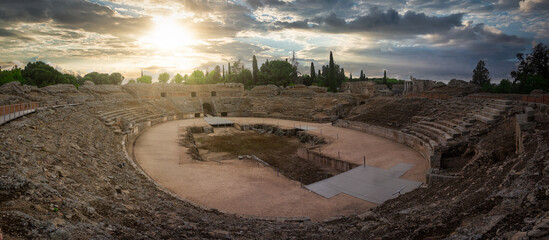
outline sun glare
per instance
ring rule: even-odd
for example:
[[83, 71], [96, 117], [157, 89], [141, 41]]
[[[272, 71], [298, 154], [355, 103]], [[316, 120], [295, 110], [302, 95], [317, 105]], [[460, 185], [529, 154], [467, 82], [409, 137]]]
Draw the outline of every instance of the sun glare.
[[192, 32], [187, 28], [178, 22], [178, 19], [174, 17], [154, 17], [153, 22], [154, 20], [155, 25], [154, 29], [148, 35], [141, 39], [141, 41], [143, 44], [159, 50], [168, 50], [173, 51], [186, 46], [191, 45], [194, 41]]

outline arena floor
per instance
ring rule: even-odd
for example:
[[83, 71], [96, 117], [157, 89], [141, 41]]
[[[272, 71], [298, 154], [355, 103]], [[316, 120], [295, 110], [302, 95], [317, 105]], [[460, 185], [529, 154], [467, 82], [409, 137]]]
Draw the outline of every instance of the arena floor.
[[[306, 216], [315, 221], [337, 216], [363, 212], [377, 205], [342, 193], [328, 199], [301, 187], [299, 182], [277, 175], [276, 171], [267, 167], [260, 167], [255, 163], [236, 159], [219, 162], [201, 162], [193, 161], [185, 148], [178, 144], [178, 127], [208, 125], [203, 119], [189, 119], [169, 122], [152, 127], [146, 130], [135, 142], [134, 155], [136, 161], [146, 173], [162, 186], [185, 199], [203, 206], [241, 215], [267, 217], [295, 217]], [[406, 146], [372, 135], [348, 129], [334, 127], [329, 124], [310, 123], [286, 120], [259, 118], [228, 118], [234, 122], [243, 124], [252, 123], [262, 123], [276, 125], [283, 127], [315, 127], [309, 133], [322, 135], [328, 142], [321, 150], [323, 154], [337, 157], [339, 152], [341, 159], [359, 164], [363, 164], [363, 156], [366, 156], [366, 165], [375, 167], [389, 169], [399, 163], [406, 163], [414, 165], [400, 178], [424, 182], [428, 164], [418, 153]]]

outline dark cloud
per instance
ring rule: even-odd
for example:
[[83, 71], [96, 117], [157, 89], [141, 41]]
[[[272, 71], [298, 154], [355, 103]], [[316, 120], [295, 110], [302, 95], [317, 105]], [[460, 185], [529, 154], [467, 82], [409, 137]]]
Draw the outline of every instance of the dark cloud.
[[226, 42], [210, 41], [207, 45], [203, 45], [194, 47], [194, 49], [202, 53], [211, 54], [222, 54], [228, 56], [232, 56], [237, 58], [246, 59], [251, 58], [252, 55], [261, 53], [268, 50], [268, 48], [263, 47], [252, 44], [241, 42], [235, 41], [237, 42]]
[[520, 2], [520, 10], [526, 12], [549, 12], [549, 1], [545, 0], [524, 0]]
[[[275, 22], [275, 28], [292, 28], [315, 29], [325, 32], [334, 33], [346, 33], [361, 32], [372, 33], [387, 36], [416, 35], [445, 32], [462, 25], [462, 20], [463, 14], [454, 14], [447, 16], [440, 17], [436, 16], [428, 16], [422, 13], [408, 11], [401, 15], [396, 10], [390, 9], [384, 12], [376, 8], [372, 8], [369, 14], [355, 18], [355, 20], [347, 21], [333, 13], [326, 17], [318, 17], [314, 19], [307, 19], [302, 21], [290, 22]], [[315, 25], [307, 24], [309, 22], [315, 23]]]
[[[491, 30], [483, 24], [474, 24], [470, 23], [463, 28], [459, 28], [453, 29], [444, 34], [440, 34], [434, 35], [431, 39], [431, 44], [448, 44], [460, 46], [466, 45], [471, 46], [476, 44], [483, 45], [485, 44], [495, 46], [499, 46], [504, 45], [506, 48], [514, 46], [518, 46], [522, 47], [528, 44], [530, 40], [514, 35], [510, 35], [492, 30]], [[484, 45], [473, 50], [476, 52], [483, 52], [490, 51], [491, 47], [486, 49]]]
[[514, 35], [509, 35], [491, 30], [483, 24], [470, 24], [464, 27], [454, 29], [444, 34], [440, 34], [429, 37], [422, 45], [415, 47], [400, 47], [396, 45], [380, 46], [373, 48], [351, 48], [344, 54], [361, 56], [376, 59], [374, 66], [381, 67], [385, 66], [391, 68], [392, 72], [403, 76], [411, 75], [439, 80], [448, 80], [454, 78], [470, 79], [475, 64], [481, 59], [486, 61], [492, 77], [496, 80], [509, 77], [509, 73], [515, 68], [514, 60], [516, 53], [525, 51], [531, 39], [522, 38]]
[[0, 38], [10, 38], [22, 40], [33, 40], [33, 38], [31, 37], [26, 36], [23, 32], [13, 30], [9, 30], [2, 28], [0, 28]]
[[108, 7], [82, 0], [19, 0], [17, 1], [0, 1], [0, 20], [3, 24], [24, 23], [39, 23], [52, 21], [52, 23], [58, 27], [68, 29], [81, 29], [86, 31], [104, 34], [111, 34], [116, 36], [133, 35], [138, 35], [146, 31], [152, 25], [149, 17], [126, 18], [117, 16], [115, 12]]

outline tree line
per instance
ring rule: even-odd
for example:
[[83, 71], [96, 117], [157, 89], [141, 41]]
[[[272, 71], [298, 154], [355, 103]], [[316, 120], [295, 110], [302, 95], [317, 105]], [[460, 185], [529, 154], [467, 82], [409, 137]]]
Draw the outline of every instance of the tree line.
[[20, 83], [40, 87], [57, 84], [72, 84], [77, 87], [81, 85], [86, 81], [90, 81], [96, 84], [111, 84], [120, 85], [124, 79], [124, 78], [121, 74], [116, 72], [111, 74], [94, 72], [86, 74], [83, 78], [79, 75], [75, 76], [71, 74], [63, 74], [51, 66], [41, 61], [29, 62], [24, 69], [21, 69], [16, 66], [9, 70], [4, 70], [0, 71], [0, 85], [14, 81], [22, 82]]
[[[197, 84], [211, 84], [229, 82], [242, 83], [247, 89], [257, 85], [272, 84], [285, 87], [289, 85], [300, 83], [308, 86], [312, 85], [326, 87], [332, 92], [336, 92], [343, 82], [350, 81], [360, 81], [371, 80], [381, 84], [389, 84], [387, 85], [404, 82], [401, 80], [386, 78], [386, 71], [383, 78], [370, 78], [369, 80], [361, 70], [361, 77], [353, 79], [351, 74], [349, 78], [345, 74], [345, 70], [340, 65], [335, 63], [332, 52], [330, 50], [330, 60], [328, 65], [321, 66], [317, 73], [315, 66], [311, 61], [310, 74], [304, 74], [300, 76], [296, 65], [291, 64], [288, 60], [267, 60], [259, 67], [256, 56], [252, 56], [252, 69], [248, 70], [242, 64], [240, 60], [227, 64], [227, 68], [218, 66], [211, 72], [198, 70], [193, 71], [190, 76], [177, 74], [172, 78], [171, 83]], [[159, 83], [167, 83], [170, 77], [168, 73], [162, 73], [159, 77]], [[143, 76], [135, 81], [129, 83], [141, 82], [151, 83], [152, 77], [148, 76]]]
[[[221, 68], [218, 64], [212, 71], [194, 70], [190, 75], [186, 74], [182, 76], [178, 72], [170, 81], [170, 74], [166, 72], [160, 74], [158, 78], [159, 83], [164, 84], [169, 82], [179, 84], [204, 84], [227, 83], [241, 83], [247, 88], [258, 85], [273, 84], [285, 87], [296, 82], [297, 74], [297, 68], [287, 61], [279, 60], [267, 61], [258, 68], [257, 57], [254, 54], [252, 64], [252, 69], [246, 69], [240, 60], [228, 63], [226, 70], [224, 64]], [[144, 75], [134, 81], [131, 80], [127, 83], [152, 83], [152, 77]]]
[[480, 59], [473, 71], [471, 83], [480, 86], [484, 92], [501, 93], [513, 93], [528, 94], [537, 89], [549, 91], [549, 48], [541, 42], [532, 48], [532, 53], [525, 55], [522, 53], [518, 53], [516, 57], [518, 61], [517, 69], [512, 71], [510, 74], [513, 79], [502, 79], [499, 84], [492, 84], [489, 71], [486, 67], [486, 62]]

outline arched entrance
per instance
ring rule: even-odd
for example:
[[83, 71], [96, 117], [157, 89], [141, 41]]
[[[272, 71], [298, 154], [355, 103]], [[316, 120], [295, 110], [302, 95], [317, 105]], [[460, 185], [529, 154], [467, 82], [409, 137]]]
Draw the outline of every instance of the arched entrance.
[[213, 108], [211, 104], [207, 103], [203, 103], [203, 108], [205, 116], [206, 115], [210, 115], [215, 116], [215, 113]]

